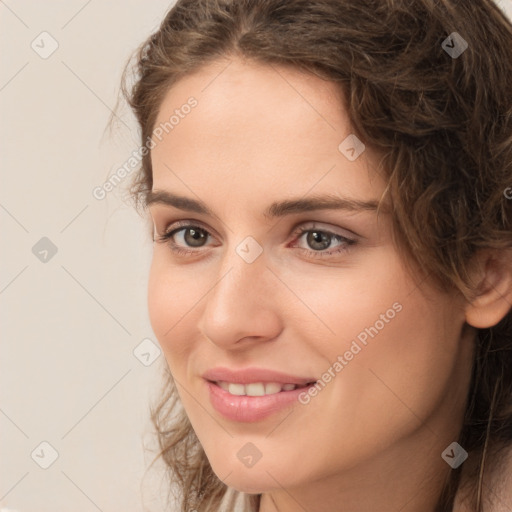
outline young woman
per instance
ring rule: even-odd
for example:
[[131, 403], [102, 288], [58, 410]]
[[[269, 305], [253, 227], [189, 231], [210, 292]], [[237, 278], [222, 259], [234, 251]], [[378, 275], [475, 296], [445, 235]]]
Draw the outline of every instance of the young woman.
[[491, 0], [179, 0], [137, 54], [134, 85], [123, 89], [140, 125], [142, 166], [132, 191], [153, 222], [154, 253], [149, 282], [149, 316], [169, 368], [161, 401], [153, 413], [161, 448], [182, 511], [237, 510], [267, 512], [362, 512], [503, 511], [511, 509], [510, 451], [512, 431], [512, 26]]

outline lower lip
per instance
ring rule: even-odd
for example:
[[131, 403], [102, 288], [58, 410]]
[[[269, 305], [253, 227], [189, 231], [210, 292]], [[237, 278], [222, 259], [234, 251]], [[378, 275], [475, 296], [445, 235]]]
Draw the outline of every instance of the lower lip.
[[274, 394], [261, 396], [241, 396], [233, 395], [223, 389], [216, 384], [209, 381], [205, 381], [208, 387], [210, 396], [210, 400], [215, 410], [227, 419], [238, 422], [254, 422], [259, 421], [297, 402], [300, 394], [308, 391], [310, 386], [299, 388], [289, 391], [282, 391]]

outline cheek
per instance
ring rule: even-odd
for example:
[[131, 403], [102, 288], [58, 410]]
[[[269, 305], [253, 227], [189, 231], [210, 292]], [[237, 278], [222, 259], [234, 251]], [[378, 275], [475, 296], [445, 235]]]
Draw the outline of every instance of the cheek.
[[[315, 279], [296, 280], [292, 286], [310, 308], [322, 320], [299, 319], [300, 333], [324, 362], [322, 367], [317, 367], [327, 385], [319, 394], [324, 396], [316, 401], [318, 406], [327, 400], [334, 410], [341, 405], [360, 417], [359, 425], [379, 423], [374, 419], [382, 415], [382, 426], [390, 417], [383, 404], [396, 412], [395, 417], [407, 424], [409, 418], [416, 420], [402, 402], [426, 416], [439, 405], [454, 376], [460, 349], [460, 329], [463, 323], [463, 313], [448, 296], [432, 290], [417, 276], [413, 279], [405, 270], [392, 248], [379, 252], [379, 257], [346, 271], [340, 271], [337, 277], [326, 283]], [[428, 289], [428, 299], [421, 293]]]
[[190, 344], [186, 342], [187, 337], [181, 333], [187, 321], [187, 315], [193, 306], [199, 301], [201, 296], [197, 279], [183, 277], [186, 272], [166, 262], [164, 255], [159, 252], [161, 248], [155, 248], [155, 254], [150, 268], [148, 287], [148, 310], [150, 321], [153, 331], [159, 342], [170, 366], [172, 360], [179, 358], [185, 352], [189, 350]]
[[152, 262], [149, 275], [148, 290], [148, 309], [151, 325], [154, 332], [160, 343], [162, 344], [164, 333], [173, 326], [173, 322], [175, 295], [175, 288], [166, 277], [162, 272], [157, 260], [154, 255]]
[[463, 321], [462, 313], [457, 310], [447, 297], [441, 296], [434, 300], [425, 299], [418, 289], [409, 294], [402, 294], [401, 302], [403, 309], [385, 328], [380, 334], [369, 342], [368, 357], [364, 364], [375, 373], [374, 385], [382, 388], [387, 386], [389, 400], [399, 401], [394, 394], [413, 409], [426, 415], [440, 403], [457, 375], [457, 365], [460, 360], [461, 351], [460, 338]]
[[[372, 338], [388, 332], [390, 326], [400, 314], [406, 296], [416, 287], [404, 270], [392, 247], [383, 248], [361, 255], [355, 264], [337, 269], [323, 269], [309, 274], [292, 270], [287, 280], [302, 303], [296, 302], [297, 313], [296, 326], [300, 325], [300, 332], [305, 332], [303, 339], [333, 362], [338, 355], [350, 350], [353, 341], [357, 340], [361, 347], [367, 346]], [[305, 303], [311, 314], [304, 307]]]

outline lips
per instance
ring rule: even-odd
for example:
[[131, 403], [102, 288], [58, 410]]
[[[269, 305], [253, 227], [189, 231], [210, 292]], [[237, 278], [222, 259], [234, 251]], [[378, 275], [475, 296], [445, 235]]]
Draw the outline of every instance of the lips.
[[242, 384], [261, 383], [265, 384], [270, 383], [276, 383], [281, 385], [290, 384], [300, 387], [316, 382], [317, 379], [313, 377], [302, 377], [268, 369], [258, 368], [249, 368], [242, 370], [233, 370], [223, 367], [217, 367], [207, 371], [201, 376], [206, 380], [213, 382], [225, 382], [237, 384]]
[[236, 371], [225, 368], [215, 368], [204, 373], [203, 377], [209, 393], [210, 402], [216, 411], [229, 420], [239, 422], [254, 422], [259, 421], [297, 402], [299, 395], [316, 382], [314, 378], [296, 376], [270, 370], [254, 368]]

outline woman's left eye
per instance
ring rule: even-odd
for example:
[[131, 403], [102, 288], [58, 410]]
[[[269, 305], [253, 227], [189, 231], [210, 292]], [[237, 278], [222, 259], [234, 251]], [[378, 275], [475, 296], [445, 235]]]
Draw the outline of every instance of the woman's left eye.
[[[325, 229], [320, 229], [314, 226], [310, 227], [301, 227], [293, 233], [295, 240], [303, 239], [310, 249], [293, 245], [313, 258], [330, 256], [344, 252], [352, 245], [357, 243], [355, 239], [349, 238]], [[199, 250], [193, 250], [204, 246], [206, 242], [211, 235], [207, 230], [197, 225], [190, 224], [186, 224], [166, 232], [162, 235], [158, 236], [154, 241], [168, 243], [172, 252], [181, 255], [197, 254]], [[333, 250], [327, 252], [326, 249], [333, 247], [333, 241], [338, 243], [337, 247]], [[177, 243], [176, 238], [181, 238], [181, 242]]]
[[[314, 227], [307, 228], [301, 228], [293, 234], [299, 239], [300, 239], [307, 235], [304, 239], [305, 241], [312, 250], [301, 247], [298, 248], [310, 254], [313, 257], [325, 257], [330, 256], [344, 252], [352, 245], [357, 243], [355, 239], [346, 237], [327, 230]], [[333, 239], [339, 244], [336, 249], [326, 252], [324, 251], [333, 245]]]

